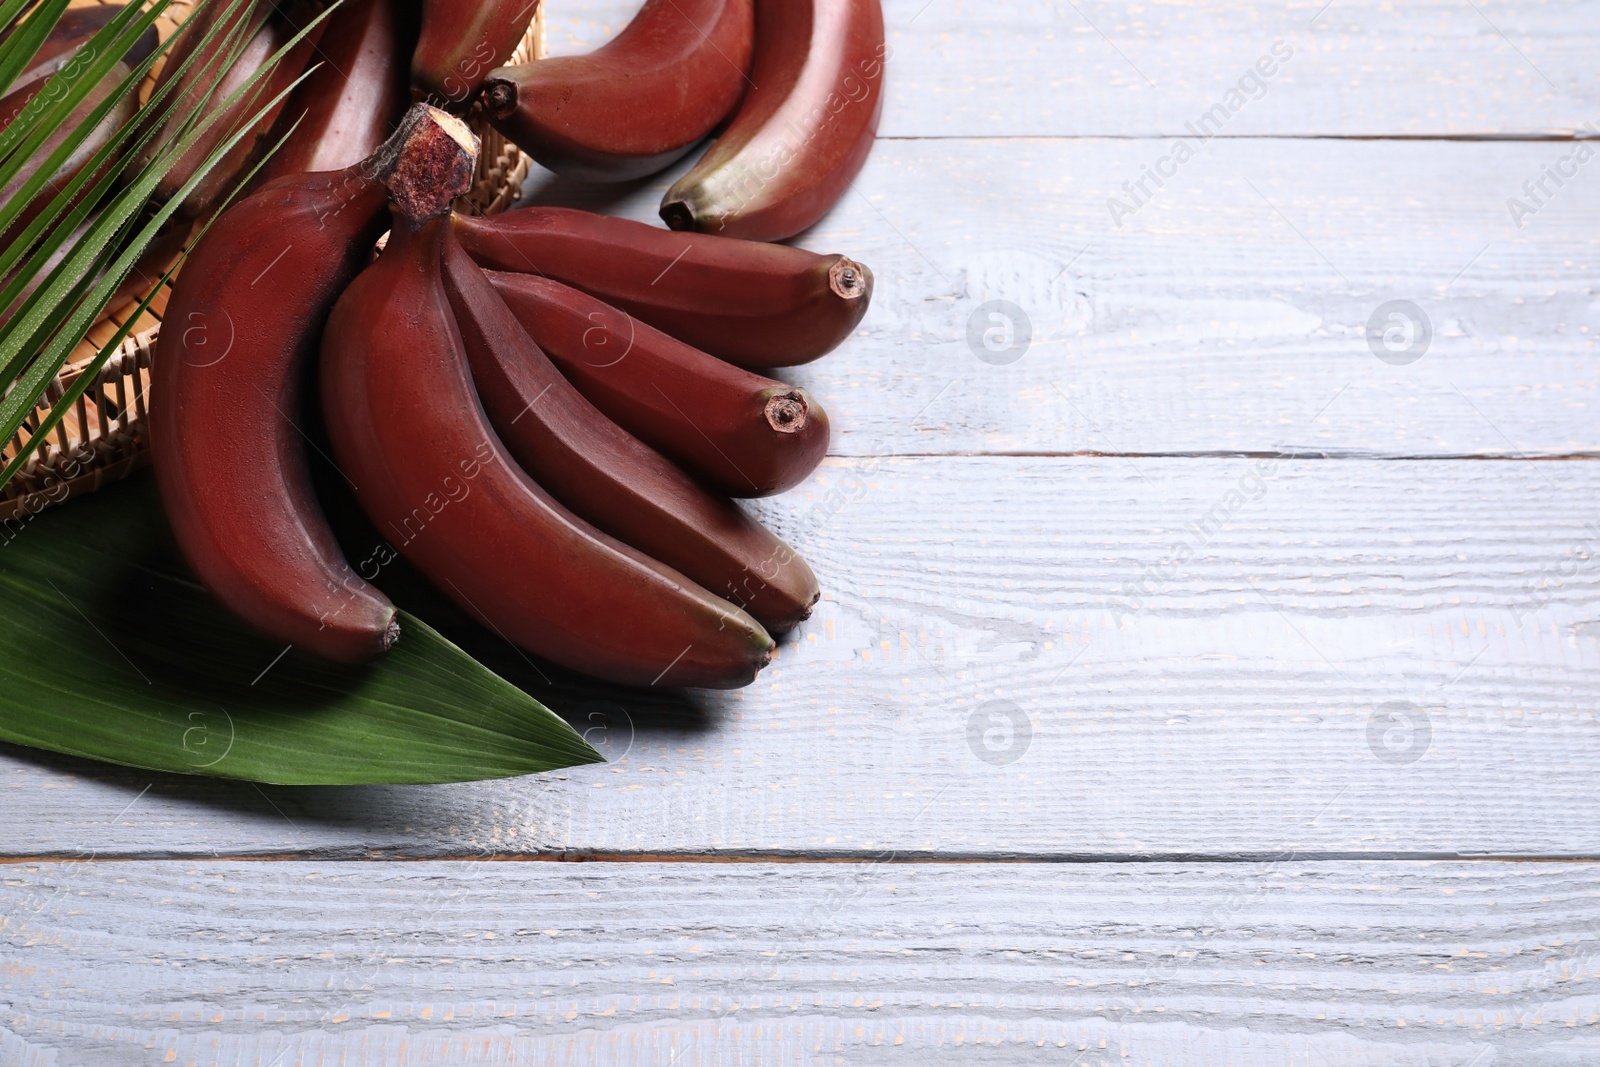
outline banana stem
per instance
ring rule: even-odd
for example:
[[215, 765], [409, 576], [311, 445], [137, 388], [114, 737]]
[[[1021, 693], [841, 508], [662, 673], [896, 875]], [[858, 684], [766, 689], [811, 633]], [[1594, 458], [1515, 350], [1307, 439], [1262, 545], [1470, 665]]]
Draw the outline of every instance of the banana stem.
[[471, 190], [480, 148], [479, 139], [460, 119], [428, 104], [417, 104], [408, 112], [396, 132], [374, 156], [372, 176], [387, 187], [397, 212], [415, 224], [449, 213], [453, 200]]

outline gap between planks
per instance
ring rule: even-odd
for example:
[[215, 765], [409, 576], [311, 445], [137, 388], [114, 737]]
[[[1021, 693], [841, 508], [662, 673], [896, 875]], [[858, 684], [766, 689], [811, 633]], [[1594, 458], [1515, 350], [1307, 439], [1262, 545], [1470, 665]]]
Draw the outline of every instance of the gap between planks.
[[[1600, 140], [1600, 135], [1582, 130], [1549, 130], [1540, 132], [1410, 133], [1360, 134], [1316, 133], [1234, 134], [1220, 132], [1209, 135], [1204, 141], [1358, 141], [1559, 143]], [[877, 135], [874, 140], [886, 142], [1033, 141], [1164, 141], [1194, 139], [1179, 133], [1127, 133], [1106, 132], [1075, 134], [960, 134]]]
[[1087, 450], [1069, 451], [1033, 450], [962, 451], [958, 450], [925, 452], [885, 450], [871, 453], [828, 452], [828, 458], [849, 460], [874, 459], [1007, 458], [1031, 459], [1054, 458], [1163, 459], [1208, 459], [1338, 460], [1393, 462], [1476, 461], [1509, 462], [1580, 461], [1600, 459], [1600, 452], [1584, 451], [1559, 454], [1478, 453], [1434, 454], [1397, 454], [1352, 450], [1282, 451], [1260, 450], [1210, 450], [1127, 452]]
[[803, 854], [776, 852], [706, 853], [695, 854], [568, 851], [544, 853], [472, 853], [418, 856], [370, 849], [358, 853], [310, 851], [250, 854], [113, 853], [90, 855], [67, 853], [0, 857], [0, 866], [94, 863], [231, 863], [235, 862], [420, 863], [480, 862], [486, 863], [727, 864], [854, 865], [992, 865], [1089, 866], [1165, 863], [1228, 865], [1294, 862], [1299, 863], [1394, 862], [1403, 863], [1469, 862], [1482, 863], [1600, 863], [1600, 856], [1585, 854], [1475, 854], [1445, 851], [1284, 851], [1217, 854], [1176, 852], [1112, 854], [1070, 853], [1021, 856], [1003, 854], [906, 852], [854, 852]]

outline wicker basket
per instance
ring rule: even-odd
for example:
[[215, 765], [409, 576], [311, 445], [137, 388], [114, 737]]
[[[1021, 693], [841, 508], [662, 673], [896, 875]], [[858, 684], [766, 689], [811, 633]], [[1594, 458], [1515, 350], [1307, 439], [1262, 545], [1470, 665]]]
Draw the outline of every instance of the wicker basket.
[[[124, 477], [148, 462], [146, 415], [152, 353], [169, 293], [161, 291], [76, 404], [13, 479], [0, 489], [0, 522], [31, 514]], [[457, 209], [470, 214], [490, 214], [504, 210], [517, 200], [530, 166], [526, 157], [484, 120], [475, 107], [466, 117], [482, 142], [475, 188], [458, 202]], [[75, 385], [98, 352], [137, 309], [138, 298], [106, 315], [72, 354], [18, 434], [0, 450], [0, 467], [16, 455], [59, 398]], [[541, 4], [513, 60], [523, 62], [543, 53]], [[157, 25], [164, 40], [187, 14], [193, 0], [175, 0]]]

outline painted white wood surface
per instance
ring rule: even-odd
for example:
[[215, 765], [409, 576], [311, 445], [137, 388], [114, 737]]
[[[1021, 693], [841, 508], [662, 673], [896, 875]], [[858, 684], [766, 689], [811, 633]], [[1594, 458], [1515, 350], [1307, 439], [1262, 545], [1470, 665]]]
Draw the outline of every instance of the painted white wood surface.
[[[883, 139], [846, 202], [801, 243], [856, 254], [876, 270], [878, 294], [860, 335], [828, 360], [792, 372], [834, 415], [836, 456], [802, 490], [758, 506], [817, 566], [829, 598], [755, 688], [676, 703], [584, 686], [541, 690], [615, 761], [562, 775], [431, 789], [290, 790], [149, 775], [14, 749], [0, 750], [0, 856], [67, 858], [0, 865], [0, 1065], [889, 1063], [1586, 1065], [1600, 1059], [1600, 886], [1591, 863], [1427, 862], [1427, 856], [1600, 856], [1593, 769], [1599, 763], [1600, 475], [1590, 461], [1528, 462], [1518, 457], [1600, 455], [1594, 362], [1600, 205], [1592, 159], [1518, 226], [1506, 202], [1578, 149], [1554, 140], [1600, 118], [1600, 7], [1584, 0], [1255, 4], [889, 0], [892, 63]], [[1207, 147], [1118, 225], [1108, 209], [1280, 38], [1295, 53]], [[1407, 366], [1379, 361], [1365, 337], [1374, 310], [1397, 298], [1418, 303], [1435, 331], [1427, 354]], [[997, 298], [1023, 307], [1034, 335], [1011, 365], [982, 362], [966, 338], [978, 305]], [[603, 41], [637, 3], [549, 3], [549, 42], [558, 55]], [[604, 192], [535, 178], [532, 194], [650, 219], [668, 176]], [[606, 864], [387, 862], [383, 858], [531, 854], [672, 859]], [[852, 860], [836, 864], [690, 861], [767, 855]], [[1249, 453], [1298, 453], [1255, 483]], [[960, 865], [880, 862], [910, 857], [990, 860]]]
[[[1516, 227], [1505, 202], [1574, 148], [1570, 144], [1241, 139], [1214, 145], [1118, 227], [1107, 212], [1107, 198], [1170, 150], [1170, 140], [1021, 140], [880, 142], [851, 195], [800, 243], [821, 251], [847, 251], [876, 272], [875, 298], [858, 336], [822, 361], [783, 374], [813, 391], [834, 418], [836, 454], [1304, 452], [1387, 456], [1600, 454], [1600, 380], [1593, 357], [1600, 317], [1600, 161]], [[622, 190], [535, 179], [533, 198], [608, 210], [653, 222], [664, 179]], [[1377, 358], [1366, 334], [1382, 305], [1411, 300], [1426, 318], [1432, 337], [1413, 363], [1396, 365]], [[1029, 323], [1030, 343], [986, 352], [987, 303], [996, 299], [1014, 303]]]
[[9, 1067], [128, 1067], [145, 1064], [293, 1064], [317, 1067], [632, 1065], [1047, 1063], [1083, 1067], [1201, 1063], [1218, 1067], [1550, 1067], [1590, 1063], [1600, 1016], [1600, 888], [1592, 864], [1447, 863], [1308, 864], [1287, 859], [1269, 864], [930, 865], [926, 864], [166, 863], [11, 865], [0, 872], [0, 954], [28, 961], [0, 969], [0, 1053]]
[[[1600, 92], [1593, 57], [1600, 44], [1600, 9], [1585, 0], [1422, 0], [1295, 0], [1290, 3], [1093, 0], [885, 0], [892, 86], [879, 132], [886, 137], [1099, 136], [1182, 135], [1244, 78], [1277, 41], [1292, 53], [1258, 89], [1249, 82], [1221, 129], [1222, 135], [1326, 136], [1565, 135], [1600, 120]], [[639, 7], [637, 0], [547, 0], [547, 41], [551, 55], [582, 53], [610, 39]]]
[[[518, 674], [603, 746], [611, 765], [482, 785], [374, 790], [270, 790], [170, 777], [136, 798], [151, 776], [13, 752], [0, 779], [6, 854], [211, 854], [397, 849], [415, 855], [539, 852], [661, 854], [953, 854], [978, 856], [1388, 854], [1600, 855], [1599, 760], [1600, 465], [1589, 462], [947, 458], [832, 461], [802, 490], [769, 503], [764, 510], [816, 567], [827, 599], [752, 687], [733, 694], [700, 694], [677, 708], [590, 686], [552, 693]], [[1026, 719], [1027, 741], [987, 717], [989, 701], [1010, 701]], [[1413, 714], [1422, 736], [1388, 715]]]

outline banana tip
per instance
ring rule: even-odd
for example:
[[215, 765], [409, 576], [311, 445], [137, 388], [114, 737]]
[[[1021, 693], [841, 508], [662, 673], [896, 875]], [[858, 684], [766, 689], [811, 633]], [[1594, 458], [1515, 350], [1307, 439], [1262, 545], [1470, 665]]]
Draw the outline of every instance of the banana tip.
[[805, 607], [800, 617], [801, 621], [808, 620], [814, 612], [816, 605], [820, 602], [822, 594], [819, 588], [813, 595], [810, 601]]
[[772, 429], [782, 434], [793, 434], [799, 432], [806, 425], [809, 415], [809, 407], [805, 395], [796, 390], [776, 394], [767, 401], [764, 410], [765, 417]]
[[497, 118], [503, 118], [515, 110], [517, 105], [517, 91], [515, 83], [493, 74], [485, 83], [481, 92], [481, 97], [486, 108]]
[[839, 296], [848, 300], [860, 299], [870, 292], [872, 280], [871, 272], [863, 265], [842, 255], [829, 269], [829, 287]]
[[392, 617], [386, 626], [382, 641], [382, 651], [386, 652], [397, 643], [401, 635], [401, 627], [398, 617]]
[[659, 211], [660, 217], [665, 221], [669, 228], [675, 231], [691, 231], [696, 229], [694, 214], [688, 203], [682, 200], [676, 200], [663, 203]]

